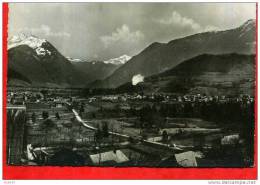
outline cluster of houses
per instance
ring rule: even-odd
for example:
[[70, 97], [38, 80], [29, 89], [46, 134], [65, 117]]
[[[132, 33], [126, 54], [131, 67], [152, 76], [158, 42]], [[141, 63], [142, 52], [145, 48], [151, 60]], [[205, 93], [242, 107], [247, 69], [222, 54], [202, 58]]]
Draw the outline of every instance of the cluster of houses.
[[40, 92], [32, 92], [27, 91], [23, 92], [8, 92], [7, 97], [7, 104], [10, 105], [24, 105], [26, 104], [27, 106], [34, 105], [48, 104], [51, 107], [60, 107], [64, 106], [64, 103], [70, 100], [70, 98], [66, 98], [59, 96], [47, 96], [43, 94]]
[[[128, 101], [154, 101], [158, 100], [161, 102], [206, 102], [214, 101], [221, 102], [233, 101], [238, 102], [252, 103], [255, 99], [248, 95], [242, 95], [237, 97], [223, 96], [208, 96], [199, 94], [193, 95], [183, 95], [183, 96], [168, 94], [152, 94], [148, 95], [140, 94], [126, 94], [110, 95], [94, 96], [89, 98], [83, 99], [76, 96], [72, 96], [66, 97], [57, 95], [53, 96], [44, 94], [38, 91], [9, 91], [7, 97], [7, 103], [17, 105], [25, 105], [29, 108], [33, 109], [36, 104], [38, 109], [39, 108], [47, 109], [52, 107], [61, 108], [68, 102], [81, 102], [85, 101], [91, 103], [97, 101], [123, 102], [120, 106], [121, 109], [128, 110], [131, 108], [127, 102]], [[108, 165], [112, 166], [133, 165], [138, 165], [143, 166], [148, 165], [163, 166], [192, 167], [200, 166], [201, 156], [198, 156], [196, 152], [184, 150], [184, 151], [176, 153], [171, 153], [168, 155], [163, 155], [169, 153], [155, 147], [149, 147], [146, 145], [133, 145], [121, 148], [117, 148], [113, 150], [109, 149], [104, 151], [100, 150], [94, 150], [87, 156], [83, 157], [88, 160], [84, 164], [80, 162], [82, 158], [78, 157], [76, 161], [79, 161], [74, 165], [100, 165], [104, 166]], [[56, 155], [58, 151], [49, 151], [46, 149], [33, 148], [29, 145], [28, 152], [28, 158], [35, 159], [35, 157], [44, 155], [45, 157], [51, 158]], [[221, 145], [234, 145], [240, 142], [239, 134], [234, 134], [232, 135], [224, 136], [221, 140]], [[76, 140], [79, 143], [84, 143], [93, 142], [93, 137], [92, 134], [90, 139], [81, 137]], [[61, 131], [65, 139], [69, 135], [63, 130], [70, 130], [65, 128]], [[65, 121], [61, 120], [60, 127], [64, 128]], [[57, 139], [57, 133], [53, 133], [53, 137]], [[153, 138], [153, 143], [156, 139], [160, 140], [162, 138]]]
[[223, 95], [219, 96], [218, 95], [214, 96], [204, 95], [199, 94], [189, 95], [189, 94], [181, 96], [180, 95], [166, 94], [155, 94], [145, 95], [136, 93], [131, 95], [129, 94], [123, 94], [109, 95], [95, 96], [88, 98], [88, 102], [91, 103], [97, 101], [103, 101], [118, 102], [135, 101], [133, 100], [140, 101], [140, 100], [147, 101], [154, 101], [158, 100], [161, 102], [180, 102], [178, 103], [187, 102], [209, 102], [213, 101], [222, 103], [230, 101], [236, 102], [240, 102], [251, 103], [254, 101], [254, 97], [247, 95], [242, 94], [239, 96], [227, 96]]

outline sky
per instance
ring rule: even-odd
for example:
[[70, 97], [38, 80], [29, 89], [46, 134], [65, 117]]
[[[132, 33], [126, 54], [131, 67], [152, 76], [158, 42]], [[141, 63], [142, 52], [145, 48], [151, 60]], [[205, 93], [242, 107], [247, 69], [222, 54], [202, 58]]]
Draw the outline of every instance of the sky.
[[249, 19], [255, 19], [256, 15], [256, 10], [255, 3], [9, 3], [9, 22], [8, 29], [9, 37], [22, 33], [35, 35], [40, 38], [45, 38], [51, 43], [66, 57], [78, 58], [88, 60], [105, 60], [126, 54], [132, 57], [154, 42], [161, 42], [166, 43], [174, 39], [201, 32], [219, 30], [224, 30], [234, 28], [241, 25]]

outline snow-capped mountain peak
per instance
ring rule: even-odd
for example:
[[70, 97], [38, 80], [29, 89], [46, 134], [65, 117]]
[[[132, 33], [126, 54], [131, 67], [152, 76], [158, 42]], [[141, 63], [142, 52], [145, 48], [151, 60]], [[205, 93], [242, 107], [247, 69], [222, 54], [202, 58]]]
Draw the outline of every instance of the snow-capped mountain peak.
[[83, 60], [75, 58], [67, 57], [66, 58], [71, 62], [85, 62]]
[[106, 61], [104, 61], [104, 63], [108, 64], [111, 63], [109, 64], [120, 65], [127, 63], [126, 62], [132, 58], [133, 57], [131, 57], [127, 55], [123, 55], [117, 58], [110, 59]]
[[253, 29], [255, 27], [256, 21], [255, 19], [251, 19], [247, 21], [240, 27], [241, 36], [240, 34], [240, 37], [244, 35], [246, 33]]
[[46, 39], [41, 39], [31, 35], [21, 34], [13, 36], [12, 37], [8, 39], [8, 49], [10, 49], [16, 47], [20, 45], [26, 45], [35, 50], [37, 54], [37, 55], [44, 56], [47, 54], [47, 55], [51, 55], [51, 52], [48, 50], [42, 47], [43, 43], [45, 43], [47, 42]]
[[249, 20], [245, 22], [242, 26], [243, 27], [248, 27], [248, 26], [252, 27], [256, 24], [256, 20], [254, 19], [249, 19]]

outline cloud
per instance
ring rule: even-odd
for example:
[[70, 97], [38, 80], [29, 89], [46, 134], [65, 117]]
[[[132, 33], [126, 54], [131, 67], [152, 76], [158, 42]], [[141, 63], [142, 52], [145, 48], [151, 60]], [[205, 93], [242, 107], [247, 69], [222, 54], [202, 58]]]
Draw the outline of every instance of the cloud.
[[127, 25], [125, 23], [122, 27], [115, 29], [117, 30], [110, 35], [101, 36], [100, 39], [106, 48], [116, 43], [117, 44], [131, 44], [131, 45], [139, 43], [143, 38], [144, 40], [144, 34], [140, 31], [139, 30], [131, 32], [131, 31]]
[[212, 25], [208, 25], [204, 28], [203, 29], [202, 31], [204, 32], [211, 31], [216, 31], [220, 30], [220, 28]]
[[218, 28], [214, 26], [210, 25], [208, 25], [204, 27], [202, 26], [194, 20], [188, 17], [183, 16], [179, 13], [177, 11], [173, 11], [170, 17], [164, 18], [157, 20], [156, 21], [162, 24], [167, 25], [171, 25], [180, 27], [184, 28], [188, 28], [192, 30], [197, 32], [202, 31], [209, 31], [218, 30]]
[[190, 18], [186, 18], [188, 17], [183, 16], [176, 11], [173, 11], [171, 16], [166, 18], [161, 18], [163, 19], [158, 20], [159, 23], [167, 25], [175, 25], [183, 27], [189, 27], [194, 30], [199, 30], [201, 28], [200, 24], [199, 24], [192, 19]]
[[132, 78], [132, 85], [136, 85], [141, 82], [144, 82], [144, 76], [140, 75], [142, 74], [136, 74], [138, 75], [134, 75]]
[[53, 32], [49, 26], [44, 24], [39, 27], [37, 28], [30, 28], [26, 27], [19, 30], [19, 32], [26, 33], [38, 36], [41, 35], [39, 36], [55, 37], [68, 37], [72, 36], [68, 33], [63, 31], [55, 32]]

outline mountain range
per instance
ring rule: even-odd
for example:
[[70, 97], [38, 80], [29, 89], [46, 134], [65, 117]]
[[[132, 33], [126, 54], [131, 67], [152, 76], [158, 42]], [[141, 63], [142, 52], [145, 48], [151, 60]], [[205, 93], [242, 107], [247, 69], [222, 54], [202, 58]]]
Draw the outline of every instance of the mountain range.
[[86, 84], [87, 84], [97, 80], [102, 80], [111, 75], [117, 68], [121, 66], [121, 64], [117, 64], [105, 63], [102, 61], [93, 61], [89, 62], [72, 62], [73, 66], [79, 71], [84, 74], [85, 78], [85, 83], [81, 85], [86, 86]]
[[[166, 43], [153, 43], [138, 54], [132, 57], [125, 55], [116, 58], [103, 61], [87, 61], [80, 59], [75, 59], [68, 57], [64, 57], [49, 41], [30, 35], [22, 35], [13, 37], [8, 40], [8, 85], [44, 86], [73, 87], [100, 88], [113, 88], [124, 89], [135, 88], [139, 86], [146, 90], [150, 90], [154, 92], [199, 92], [212, 93], [219, 89], [224, 91], [232, 87], [239, 87], [238, 90], [244, 92], [246, 88], [253, 88], [254, 73], [255, 35], [255, 20], [249, 20], [242, 25], [233, 29], [221, 31], [204, 32], [173, 40]], [[145, 77], [144, 82], [130, 88], [132, 78], [138, 75]]]
[[16, 36], [9, 39], [8, 42], [8, 85], [23, 85], [55, 87], [63, 86], [64, 87], [74, 87], [79, 86], [83, 83], [84, 75], [77, 70], [51, 43], [44, 39], [40, 39], [34, 36], [28, 36], [22, 34], [20, 37]]
[[165, 93], [188, 94], [224, 95], [232, 95], [247, 94], [254, 95], [255, 79], [255, 55], [251, 55], [231, 53], [232, 54], [211, 55], [213, 54], [203, 54], [183, 62], [169, 70], [146, 78], [135, 86], [133, 86], [131, 82], [121, 85], [116, 89], [120, 92], [135, 92], [142, 91], [146, 93], [152, 93], [161, 92]]
[[102, 80], [109, 76], [118, 68], [127, 62], [131, 57], [127, 55], [122, 55], [122, 56], [103, 61], [93, 61], [95, 60], [88, 61], [80, 59], [76, 59], [68, 58], [78, 71], [82, 72], [84, 74], [85, 78], [85, 84], [82, 86], [84, 86], [88, 83], [99, 80]]
[[132, 57], [125, 55], [120, 57], [106, 61], [86, 61], [79, 59], [75, 59], [68, 57], [65, 58], [54, 46], [45, 39], [35, 37], [37, 36], [21, 34], [20, 35], [11, 37], [8, 41], [8, 84], [11, 85], [37, 86], [60, 87], [84, 87], [86, 84], [96, 80], [101, 80], [109, 76], [119, 67]]
[[184, 61], [202, 54], [223, 54], [232, 53], [251, 54], [255, 53], [255, 20], [249, 20], [239, 27], [233, 29], [222, 31], [216, 31], [200, 33], [182, 38], [176, 39], [166, 43], [159, 43], [157, 42], [153, 43], [137, 55], [132, 57], [127, 63], [117, 69], [113, 74], [102, 81], [99, 81], [89, 85], [89, 87], [96, 88], [115, 88], [125, 83], [130, 82], [134, 75], [139, 74], [146, 77], [163, 72], [172, 68]]

